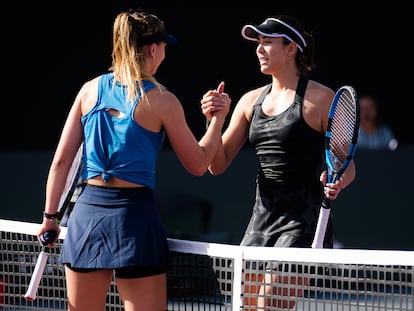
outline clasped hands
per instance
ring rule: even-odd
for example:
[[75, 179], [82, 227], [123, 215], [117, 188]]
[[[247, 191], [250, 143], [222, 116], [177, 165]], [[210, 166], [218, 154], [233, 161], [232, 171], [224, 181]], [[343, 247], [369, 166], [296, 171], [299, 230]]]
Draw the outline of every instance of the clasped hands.
[[201, 104], [201, 108], [202, 112], [206, 117], [209, 121], [216, 113], [222, 111], [226, 116], [229, 111], [231, 100], [228, 94], [224, 92], [225, 82], [221, 81], [216, 90], [210, 90], [205, 93], [202, 98], [200, 102]]

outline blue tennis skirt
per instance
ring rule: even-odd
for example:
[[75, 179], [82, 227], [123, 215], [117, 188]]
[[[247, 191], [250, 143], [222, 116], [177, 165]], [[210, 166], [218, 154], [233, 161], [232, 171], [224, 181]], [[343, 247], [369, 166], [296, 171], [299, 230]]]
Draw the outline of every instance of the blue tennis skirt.
[[60, 264], [68, 264], [74, 268], [105, 269], [131, 266], [154, 267], [160, 268], [164, 267], [169, 268], [171, 261], [167, 239], [155, 202], [154, 191], [149, 188], [113, 188], [85, 185], [76, 202], [67, 224], [67, 232], [59, 258]]

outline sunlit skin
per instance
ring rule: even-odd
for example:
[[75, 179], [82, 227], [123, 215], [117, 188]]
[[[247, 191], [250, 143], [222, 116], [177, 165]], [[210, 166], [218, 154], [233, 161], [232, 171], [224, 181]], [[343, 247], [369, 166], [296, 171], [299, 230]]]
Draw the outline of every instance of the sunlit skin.
[[[262, 105], [263, 111], [269, 115], [277, 115], [289, 107], [295, 95], [297, 82], [299, 78], [297, 68], [294, 60], [297, 52], [296, 43], [292, 42], [287, 45], [283, 44], [282, 38], [274, 38], [259, 36], [256, 52], [261, 72], [272, 77], [272, 90], [266, 97]], [[250, 120], [251, 109], [256, 99], [264, 88], [263, 87], [245, 93], [236, 105], [231, 117], [229, 125], [224, 132], [222, 142], [209, 169], [213, 175], [218, 175], [225, 171], [246, 141]], [[309, 80], [303, 108], [303, 115], [307, 123], [313, 128], [321, 133], [325, 133], [327, 128], [329, 108], [334, 96], [334, 91], [315, 81]], [[333, 183], [327, 183], [327, 171], [321, 172], [320, 181], [325, 185], [324, 192], [328, 199], [335, 200], [341, 191], [351, 183], [355, 177], [355, 166], [353, 160], [340, 179]], [[208, 117], [215, 108], [208, 92], [201, 101], [201, 108], [204, 114]]]
[[[272, 116], [280, 114], [290, 107], [294, 98], [300, 74], [295, 61], [298, 50], [297, 44], [292, 41], [288, 44], [284, 43], [283, 38], [277, 37], [267, 37], [259, 34], [257, 42], [256, 53], [260, 71], [264, 74], [272, 77], [272, 89], [266, 96], [262, 104], [262, 111], [267, 115]], [[248, 139], [248, 134], [251, 118], [252, 107], [263, 90], [265, 86], [246, 92], [237, 103], [231, 116], [229, 124], [222, 136], [222, 142], [219, 146], [213, 161], [209, 167], [209, 171], [214, 175], [222, 174], [229, 166]], [[267, 310], [265, 306], [293, 308], [295, 304], [295, 299], [264, 299], [273, 293], [288, 297], [302, 296], [302, 291], [293, 289], [289, 291], [283, 284], [298, 284], [304, 287], [308, 282], [307, 278], [298, 277], [291, 279], [283, 278], [275, 273], [266, 273], [257, 275], [246, 274], [246, 281], [253, 281], [255, 285], [245, 285], [244, 292], [253, 294], [252, 298], [245, 298], [244, 303], [248, 310]], [[327, 129], [329, 109], [335, 94], [333, 90], [313, 80], [309, 80], [307, 87], [303, 104], [303, 118], [310, 127], [325, 135]], [[324, 187], [324, 194], [330, 200], [335, 200], [343, 189], [347, 187], [355, 178], [355, 165], [353, 160], [340, 179], [333, 183], [327, 183], [327, 172], [323, 170], [319, 179]], [[201, 101], [201, 109], [208, 118], [215, 109], [212, 99], [207, 92]], [[260, 286], [263, 282], [270, 285]]]
[[[183, 107], [178, 98], [171, 92], [164, 88], [156, 87], [147, 92], [140, 100], [133, 113], [135, 122], [148, 131], [159, 132], [164, 129], [172, 148], [185, 169], [193, 175], [200, 176], [206, 173], [221, 140], [222, 128], [231, 103], [229, 96], [224, 91], [224, 82], [220, 82], [216, 90], [209, 92], [215, 110], [209, 115], [210, 125], [201, 139], [197, 140], [187, 124]], [[67, 118], [49, 171], [46, 188], [45, 212], [49, 214], [57, 213], [59, 202], [69, 170], [76, 152], [83, 141], [83, 129], [81, 117], [90, 112], [97, 102], [99, 76], [83, 84], [75, 99]], [[162, 41], [142, 45], [130, 44], [131, 40], [125, 40], [114, 49], [119, 57], [113, 57], [114, 67], [113, 73], [116, 80], [125, 86], [135, 88], [136, 82], [144, 79], [151, 80], [166, 57], [166, 42]], [[106, 297], [113, 274], [113, 269], [103, 269], [86, 273], [76, 272], [65, 266], [69, 311], [101, 311], [105, 309]], [[166, 311], [167, 297], [166, 273], [146, 277], [124, 278], [116, 278], [116, 285], [123, 304], [126, 311]], [[143, 185], [124, 180], [113, 176], [106, 182], [99, 176], [82, 182], [89, 184], [110, 187], [143, 187]], [[119, 24], [121, 30], [113, 32], [122, 39], [129, 34], [129, 27], [122, 23], [128, 23], [133, 17], [127, 13], [121, 13], [116, 20], [114, 28]], [[38, 231], [38, 236], [49, 230], [61, 231], [58, 224], [55, 220], [44, 219]], [[108, 110], [113, 117], [123, 117], [117, 110]], [[137, 76], [131, 76], [131, 72], [135, 72]]]

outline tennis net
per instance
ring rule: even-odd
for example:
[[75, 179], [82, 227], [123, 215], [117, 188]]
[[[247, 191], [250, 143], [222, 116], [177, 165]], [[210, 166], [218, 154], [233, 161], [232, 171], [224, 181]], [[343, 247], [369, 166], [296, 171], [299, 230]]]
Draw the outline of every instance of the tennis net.
[[[313, 249], [246, 247], [224, 244], [174, 239], [168, 239], [174, 264], [168, 275], [168, 310], [300, 310], [307, 311], [330, 310], [334, 311], [414, 310], [413, 300], [414, 274], [414, 251], [335, 249]], [[24, 298], [37, 258], [41, 249], [36, 237], [38, 224], [8, 220], [0, 220], [0, 310], [67, 310], [64, 269], [56, 262], [66, 231], [63, 227], [60, 239], [49, 256], [45, 271], [38, 290], [36, 300], [28, 301]], [[114, 280], [108, 290], [106, 310], [111, 311], [123, 310]]]

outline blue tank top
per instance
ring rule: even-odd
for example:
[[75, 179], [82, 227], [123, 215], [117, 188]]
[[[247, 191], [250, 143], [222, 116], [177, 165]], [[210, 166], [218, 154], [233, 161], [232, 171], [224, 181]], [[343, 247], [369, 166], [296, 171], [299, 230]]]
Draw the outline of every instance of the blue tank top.
[[[157, 159], [165, 138], [165, 131], [153, 132], [141, 127], [134, 119], [134, 111], [141, 97], [141, 96], [132, 104], [126, 101], [126, 87], [115, 81], [112, 73], [108, 73], [101, 76], [99, 80], [97, 104], [81, 118], [84, 131], [84, 147], [82, 180], [86, 180], [101, 175], [103, 180], [107, 183], [112, 176], [131, 182], [144, 185], [155, 189], [155, 170]], [[145, 93], [156, 86], [148, 81], [144, 81]], [[115, 117], [109, 113], [109, 108], [118, 111], [121, 116]]]

